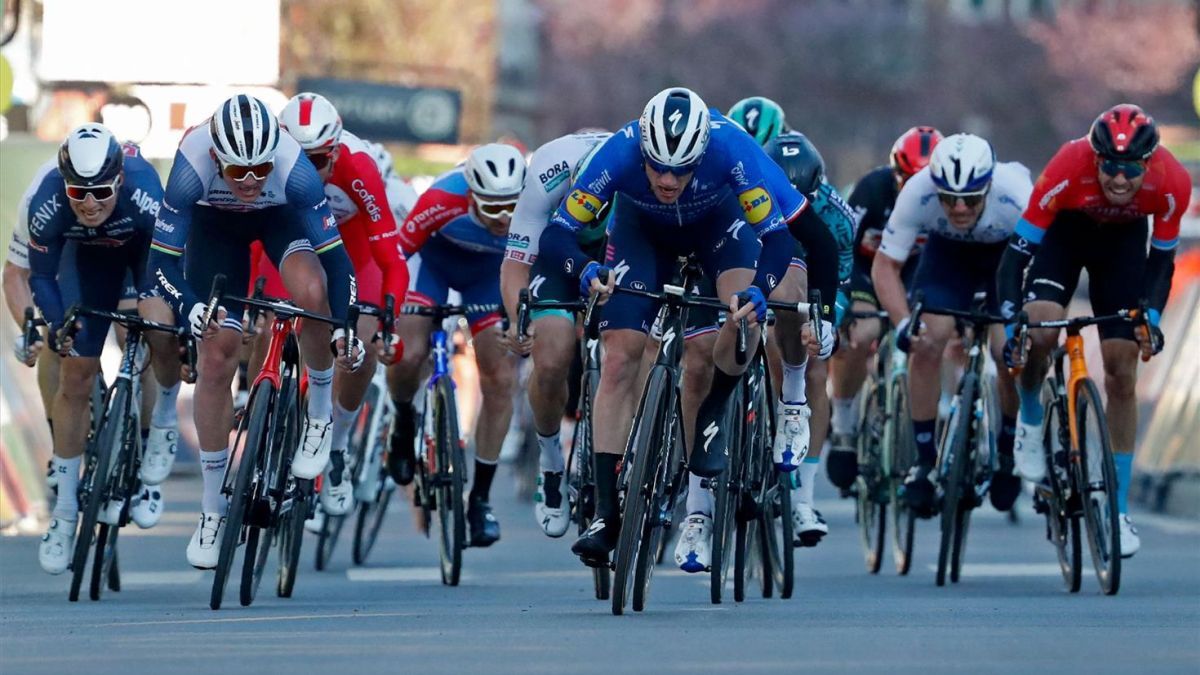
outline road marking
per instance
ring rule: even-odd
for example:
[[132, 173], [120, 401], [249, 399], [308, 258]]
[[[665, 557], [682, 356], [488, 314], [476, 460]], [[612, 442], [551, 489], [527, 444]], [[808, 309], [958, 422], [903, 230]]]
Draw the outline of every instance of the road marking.
[[[440, 567], [383, 567], [381, 568], [351, 568], [346, 570], [346, 577], [350, 582], [441, 582], [441, 576]], [[463, 574], [462, 579], [470, 578], [469, 575]]]
[[1200, 534], [1200, 522], [1180, 518], [1149, 514], [1135, 513], [1135, 526], [1145, 525], [1171, 535], [1195, 535]]
[[135, 572], [122, 572], [121, 577], [122, 584], [132, 586], [151, 586], [193, 584], [198, 582], [204, 577], [204, 572], [199, 570], [187, 570], [181, 571]]
[[[979, 563], [975, 564], [963, 564], [961, 576], [966, 577], [1022, 577], [1057, 576], [1061, 574], [1060, 565], [1053, 563]], [[929, 571], [936, 572], [937, 564], [930, 564], [926, 566]]]
[[421, 613], [407, 612], [384, 612], [376, 613], [356, 612], [354, 613], [271, 616], [263, 617], [239, 617], [204, 619], [190, 619], [126, 622], [95, 624], [90, 627], [117, 627], [163, 625], [235, 623], [283, 621], [303, 621], [346, 618], [407, 617], [421, 616]]

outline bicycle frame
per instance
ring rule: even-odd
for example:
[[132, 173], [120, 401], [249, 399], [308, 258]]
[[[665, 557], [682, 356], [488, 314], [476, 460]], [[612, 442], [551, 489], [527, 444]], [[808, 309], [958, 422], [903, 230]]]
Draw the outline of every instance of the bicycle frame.
[[[1077, 422], [1077, 391], [1080, 382], [1089, 376], [1084, 355], [1084, 342], [1079, 328], [1069, 328], [1064, 347], [1064, 353], [1069, 362], [1069, 374], [1066, 380], [1067, 386], [1068, 429], [1071, 441], [1070, 457], [1072, 462], [1077, 462], [1079, 458], [1079, 445], [1080, 437]], [[1062, 362], [1059, 358], [1054, 365], [1060, 381], [1064, 381], [1062, 377]]]

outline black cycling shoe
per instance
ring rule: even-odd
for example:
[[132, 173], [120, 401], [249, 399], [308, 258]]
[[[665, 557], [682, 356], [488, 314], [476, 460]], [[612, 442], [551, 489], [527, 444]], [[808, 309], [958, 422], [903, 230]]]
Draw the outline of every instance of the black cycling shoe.
[[1021, 491], [1021, 477], [1014, 474], [1014, 460], [1012, 455], [999, 454], [998, 461], [998, 469], [992, 477], [989, 492], [989, 498], [993, 507], [1002, 512], [1010, 511]]
[[414, 442], [416, 434], [416, 427], [415, 412], [410, 405], [404, 404], [397, 407], [392, 429], [386, 463], [390, 475], [397, 484], [403, 486], [410, 484], [414, 480], [415, 466], [415, 451]]
[[582, 536], [572, 545], [571, 551], [578, 556], [584, 564], [590, 567], [606, 567], [609, 563], [609, 553], [616, 547], [620, 531], [620, 522], [615, 520], [610, 523], [603, 518], [596, 518]]
[[930, 518], [937, 514], [937, 489], [930, 476], [934, 471], [933, 467], [918, 464], [912, 467], [901, 489], [901, 495], [910, 509], [920, 518]]
[[468, 502], [467, 517], [469, 532], [469, 541], [471, 547], [487, 547], [500, 540], [500, 526], [498, 521], [492, 513], [492, 509], [489, 503], [480, 499], [470, 498]]
[[833, 446], [825, 459], [828, 478], [833, 485], [843, 490], [850, 489], [854, 484], [858, 475], [857, 452], [847, 447]]

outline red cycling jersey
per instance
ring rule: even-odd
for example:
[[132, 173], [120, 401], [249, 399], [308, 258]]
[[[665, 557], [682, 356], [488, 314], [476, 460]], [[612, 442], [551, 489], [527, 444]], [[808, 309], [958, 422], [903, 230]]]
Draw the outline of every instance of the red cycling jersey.
[[1143, 184], [1129, 204], [1122, 206], [1113, 205], [1105, 197], [1099, 184], [1097, 158], [1086, 137], [1065, 143], [1047, 165], [1036, 184], [1016, 233], [1037, 245], [1060, 211], [1081, 211], [1100, 223], [1122, 223], [1149, 216], [1153, 218], [1151, 246], [1164, 250], [1174, 249], [1178, 244], [1181, 219], [1189, 204], [1192, 189], [1190, 176], [1181, 164], [1166, 148], [1159, 146], [1148, 160]]

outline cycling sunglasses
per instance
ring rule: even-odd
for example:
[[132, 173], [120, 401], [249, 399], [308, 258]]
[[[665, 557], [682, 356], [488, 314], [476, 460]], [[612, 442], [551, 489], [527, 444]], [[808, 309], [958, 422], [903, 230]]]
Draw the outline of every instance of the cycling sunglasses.
[[252, 177], [258, 180], [265, 180], [273, 169], [273, 161], [269, 161], [249, 166], [226, 164], [221, 164], [221, 169], [224, 176], [240, 183]]
[[646, 156], [645, 161], [655, 173], [662, 174], [670, 173], [678, 177], [682, 177], [690, 175], [695, 171], [698, 161], [688, 165], [682, 166], [668, 166], [657, 162], [647, 157]]
[[511, 217], [515, 211], [515, 207], [517, 203], [517, 198], [505, 200], [486, 200], [477, 195], [472, 194], [474, 201], [480, 214], [487, 217], [497, 219], [507, 216]]
[[333, 162], [333, 150], [323, 150], [325, 151], [307, 152], [305, 153], [308, 158], [315, 168], [320, 172]]
[[90, 194], [96, 201], [101, 202], [111, 199], [116, 195], [119, 187], [120, 179], [118, 178], [109, 184], [90, 186], [83, 186], [66, 184], [65, 188], [66, 194], [70, 200], [80, 202], [85, 201]]
[[1145, 173], [1146, 167], [1144, 161], [1124, 161], [1109, 159], [1102, 159], [1100, 162], [1100, 169], [1104, 174], [1113, 177], [1123, 173], [1127, 179], [1132, 180], [1141, 176]]
[[938, 199], [944, 205], [951, 208], [955, 206], [958, 200], [962, 200], [965, 206], [969, 208], [975, 208], [986, 199], [987, 191], [967, 194], [962, 194], [940, 191], [938, 191]]

